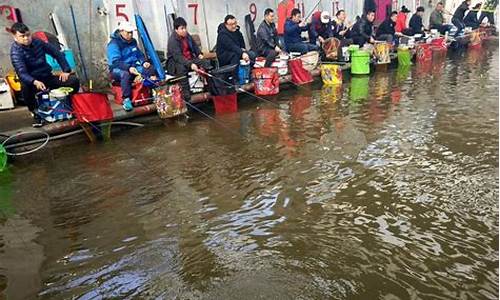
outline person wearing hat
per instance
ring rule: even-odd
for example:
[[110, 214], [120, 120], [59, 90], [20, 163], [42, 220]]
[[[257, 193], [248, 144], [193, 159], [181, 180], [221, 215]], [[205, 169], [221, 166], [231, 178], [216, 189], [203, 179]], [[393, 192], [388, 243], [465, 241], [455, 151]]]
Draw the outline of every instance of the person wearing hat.
[[435, 9], [433, 11], [430, 16], [429, 23], [429, 27], [431, 30], [434, 29], [438, 30], [441, 34], [444, 34], [452, 29], [452, 25], [447, 24], [444, 24], [444, 16], [443, 14], [444, 10], [444, 6], [443, 2], [438, 2], [436, 5]]
[[111, 36], [111, 39], [107, 46], [107, 56], [109, 69], [112, 79], [120, 83], [122, 95], [123, 103], [122, 105], [124, 110], [131, 111], [133, 108], [131, 100], [132, 90], [132, 83], [137, 76], [151, 77], [156, 73], [155, 72], [150, 63], [145, 60], [145, 56], [138, 47], [137, 41], [133, 37], [133, 33], [136, 29], [131, 23], [123, 21], [119, 23], [118, 27]]
[[298, 52], [304, 54], [310, 51], [314, 51], [318, 50], [318, 45], [302, 41], [301, 33], [304, 31], [308, 31], [310, 24], [306, 24], [301, 18], [301, 13], [299, 9], [296, 8], [292, 10], [290, 18], [286, 20], [284, 32], [284, 39], [286, 50], [289, 52]]
[[313, 14], [310, 27], [309, 28], [309, 42], [312, 44], [316, 44], [317, 39], [322, 45], [325, 40], [333, 36], [332, 26], [333, 27], [330, 15], [328, 11], [324, 11], [322, 12], [318, 11]]
[[279, 45], [278, 35], [274, 20], [274, 12], [271, 8], [267, 8], [264, 12], [264, 19], [258, 28], [256, 36], [258, 54], [266, 58], [265, 63], [265, 68], [270, 67], [275, 60], [278, 54], [281, 53], [281, 49]]
[[482, 4], [483, 3], [478, 3], [469, 11], [464, 19], [464, 24], [466, 27], [470, 27], [474, 30], [480, 27], [480, 23], [478, 19], [478, 13], [481, 8]]
[[[39, 127], [43, 125], [43, 121], [36, 113], [38, 106], [36, 99], [36, 92], [63, 87], [70, 87], [73, 89], [72, 93], [78, 92], [80, 86], [78, 78], [74, 75], [63, 53], [58, 49], [50, 44], [38, 39], [33, 39], [29, 29], [24, 23], [16, 23], [11, 26], [10, 31], [14, 39], [10, 51], [10, 56], [12, 64], [20, 80], [23, 98], [28, 108], [33, 114], [34, 119], [32, 125], [34, 127]], [[46, 54], [55, 58], [63, 71], [57, 75], [52, 74], [52, 67], [46, 62]]]
[[422, 18], [424, 14], [424, 7], [421, 6], [417, 7], [416, 12], [410, 19], [409, 24], [409, 30], [410, 28], [412, 34], [408, 34], [406, 35], [424, 34], [424, 27]]
[[407, 7], [403, 5], [401, 8], [400, 12], [398, 13], [396, 21], [395, 30], [397, 33], [401, 33], [405, 35], [412, 35], [412, 32], [408, 29], [407, 24], [407, 18], [410, 11]]

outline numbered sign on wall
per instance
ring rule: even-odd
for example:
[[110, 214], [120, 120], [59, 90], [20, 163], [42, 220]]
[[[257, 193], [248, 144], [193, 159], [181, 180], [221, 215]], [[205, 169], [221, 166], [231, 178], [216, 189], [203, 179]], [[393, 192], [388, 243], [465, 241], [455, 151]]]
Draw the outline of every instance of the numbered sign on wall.
[[108, 13], [107, 15], [108, 19], [108, 27], [110, 31], [109, 34], [111, 34], [118, 26], [119, 22], [123, 21], [127, 21], [135, 26], [134, 10], [133, 1], [131, 0], [105, 0], [104, 3], [106, 9]]

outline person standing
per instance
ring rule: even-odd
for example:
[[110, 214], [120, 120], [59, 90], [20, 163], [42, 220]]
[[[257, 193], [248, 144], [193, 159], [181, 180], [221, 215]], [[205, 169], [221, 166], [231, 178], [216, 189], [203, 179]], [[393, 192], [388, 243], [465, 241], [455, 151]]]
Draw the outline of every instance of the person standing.
[[[44, 91], [48, 89], [53, 89], [61, 87], [70, 87], [73, 89], [72, 93], [77, 93], [80, 87], [79, 79], [71, 73], [71, 69], [63, 53], [53, 46], [40, 40], [32, 38], [29, 28], [24, 23], [16, 23], [11, 26], [10, 31], [14, 40], [11, 46], [10, 53], [11, 62], [21, 82], [21, 90], [24, 100], [28, 107], [29, 111], [33, 113], [34, 119], [32, 125], [34, 127], [39, 127], [43, 125], [43, 121], [36, 113], [37, 106], [36, 95], [37, 91]], [[63, 71], [58, 75], [53, 75], [51, 66], [46, 61], [45, 54], [47, 54], [55, 58]]]

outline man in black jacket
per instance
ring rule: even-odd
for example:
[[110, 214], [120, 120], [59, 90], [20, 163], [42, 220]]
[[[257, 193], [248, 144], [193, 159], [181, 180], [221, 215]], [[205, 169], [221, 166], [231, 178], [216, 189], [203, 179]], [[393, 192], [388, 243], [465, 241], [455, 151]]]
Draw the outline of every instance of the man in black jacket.
[[278, 37], [276, 27], [274, 21], [274, 12], [271, 8], [267, 8], [264, 13], [264, 19], [260, 25], [257, 31], [257, 46], [258, 54], [262, 56], [266, 57], [265, 67], [270, 67], [275, 60], [277, 56], [281, 51], [280, 47], [278, 45]]
[[458, 36], [462, 32], [465, 27], [465, 25], [463, 21], [465, 16], [465, 12], [469, 9], [469, 6], [471, 2], [470, 0], [466, 0], [461, 3], [461, 4], [456, 10], [453, 15], [452, 20], [453, 25], [457, 26], [457, 31], [455, 35], [456, 36]]
[[396, 33], [395, 28], [397, 16], [398, 13], [394, 10], [389, 17], [381, 23], [379, 27], [377, 28], [376, 39], [380, 41], [385, 41], [389, 43], [391, 43], [396, 40]]
[[424, 7], [420, 6], [416, 8], [416, 12], [411, 18], [409, 22], [409, 28], [413, 34], [413, 35], [418, 34], [424, 34], [424, 27], [422, 18], [424, 14]]
[[361, 18], [353, 27], [351, 33], [351, 37], [354, 43], [359, 45], [361, 48], [366, 43], [374, 43], [375, 41], [373, 34], [374, 34], [373, 27], [373, 22], [375, 18], [375, 11], [371, 10], [373, 11], [368, 11], [366, 15]]
[[228, 65], [234, 65], [239, 64], [241, 59], [248, 62], [251, 59], [250, 54], [246, 49], [243, 36], [239, 29], [236, 18], [232, 15], [227, 15], [224, 20], [224, 23], [221, 23], [218, 28], [218, 32], [216, 48], [217, 59], [220, 67]]
[[[19, 23], [14, 23], [10, 29], [14, 39], [10, 52], [11, 60], [15, 70], [20, 79], [23, 98], [29, 109], [34, 115], [33, 127], [39, 127], [43, 125], [42, 121], [35, 112], [37, 108], [37, 102], [35, 98], [36, 91], [42, 91], [62, 87], [69, 87], [73, 88], [73, 94], [79, 91], [79, 81], [77, 77], [71, 74], [71, 69], [63, 53], [53, 46], [38, 39], [32, 39], [29, 29], [25, 24]], [[62, 71], [59, 75], [53, 75], [51, 66], [46, 61], [46, 53], [55, 58], [61, 67]]]
[[478, 3], [469, 11], [464, 19], [464, 24], [466, 27], [470, 27], [474, 30], [480, 27], [480, 23], [478, 17], [478, 13], [481, 8], [482, 3]]
[[[204, 59], [204, 57], [200, 50], [187, 30], [187, 22], [181, 17], [179, 17], [174, 20], [174, 30], [175, 30], [169, 38], [167, 48], [168, 52], [167, 57], [167, 70], [169, 74], [176, 76], [186, 76], [189, 71], [198, 71], [200, 67], [206, 70], [211, 68], [209, 61]], [[190, 91], [189, 80], [186, 78], [180, 81], [182, 88], [184, 100], [189, 102], [191, 96]]]

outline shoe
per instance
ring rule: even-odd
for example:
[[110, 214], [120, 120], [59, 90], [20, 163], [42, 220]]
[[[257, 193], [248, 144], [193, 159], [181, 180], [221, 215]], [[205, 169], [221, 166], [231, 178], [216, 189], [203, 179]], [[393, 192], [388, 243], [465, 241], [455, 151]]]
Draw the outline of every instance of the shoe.
[[133, 106], [131, 100], [128, 98], [127, 98], [123, 100], [123, 102], [122, 106], [125, 111], [129, 111], [133, 110]]
[[40, 118], [36, 116], [33, 118], [32, 127], [37, 128], [39, 128], [43, 126], [44, 124], [43, 120]]

